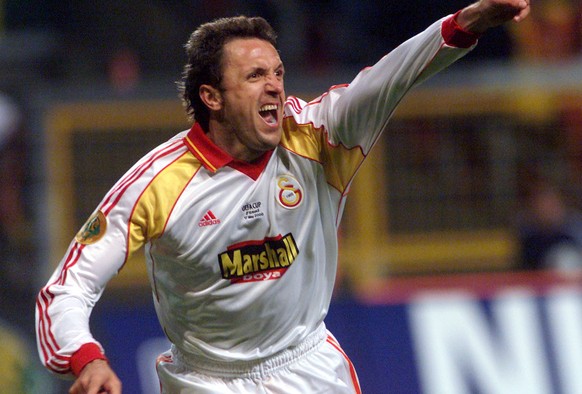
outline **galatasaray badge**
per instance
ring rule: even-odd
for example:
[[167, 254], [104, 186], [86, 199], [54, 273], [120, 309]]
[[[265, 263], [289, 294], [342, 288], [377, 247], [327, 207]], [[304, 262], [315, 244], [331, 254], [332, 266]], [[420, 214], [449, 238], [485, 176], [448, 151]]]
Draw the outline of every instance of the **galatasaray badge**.
[[289, 175], [283, 175], [278, 177], [276, 183], [277, 189], [276, 198], [279, 204], [285, 208], [289, 209], [293, 209], [298, 207], [301, 203], [303, 199], [303, 189], [299, 182], [293, 177]]
[[75, 238], [77, 242], [81, 244], [88, 245], [93, 244], [100, 240], [104, 235], [106, 231], [107, 225], [107, 221], [104, 215], [101, 211], [97, 211], [90, 217], [77, 234]]

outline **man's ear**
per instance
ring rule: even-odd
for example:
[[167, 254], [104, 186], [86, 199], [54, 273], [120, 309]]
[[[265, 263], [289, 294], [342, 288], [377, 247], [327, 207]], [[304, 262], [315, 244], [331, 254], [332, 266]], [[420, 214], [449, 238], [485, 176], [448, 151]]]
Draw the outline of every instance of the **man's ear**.
[[199, 87], [199, 95], [202, 101], [210, 110], [217, 111], [222, 109], [222, 104], [223, 102], [221, 92], [217, 89], [210, 85], [204, 84]]

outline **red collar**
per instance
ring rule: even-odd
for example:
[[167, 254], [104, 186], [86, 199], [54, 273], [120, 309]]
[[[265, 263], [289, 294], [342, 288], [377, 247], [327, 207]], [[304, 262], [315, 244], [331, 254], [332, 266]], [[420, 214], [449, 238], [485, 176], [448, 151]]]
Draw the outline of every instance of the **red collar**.
[[197, 157], [205, 168], [213, 173], [222, 167], [228, 166], [241, 172], [256, 181], [266, 166], [274, 150], [265, 152], [261, 157], [251, 163], [246, 162], [235, 159], [216, 145], [211, 141], [198, 123], [194, 124], [184, 139], [185, 143], [192, 154]]

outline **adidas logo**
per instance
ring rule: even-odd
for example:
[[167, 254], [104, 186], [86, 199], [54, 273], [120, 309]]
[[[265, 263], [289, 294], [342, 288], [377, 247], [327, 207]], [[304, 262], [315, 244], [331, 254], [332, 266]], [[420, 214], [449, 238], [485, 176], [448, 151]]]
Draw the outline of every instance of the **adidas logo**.
[[220, 223], [220, 220], [216, 218], [212, 211], [208, 210], [206, 214], [202, 217], [198, 223], [198, 227], [203, 227], [218, 224]]

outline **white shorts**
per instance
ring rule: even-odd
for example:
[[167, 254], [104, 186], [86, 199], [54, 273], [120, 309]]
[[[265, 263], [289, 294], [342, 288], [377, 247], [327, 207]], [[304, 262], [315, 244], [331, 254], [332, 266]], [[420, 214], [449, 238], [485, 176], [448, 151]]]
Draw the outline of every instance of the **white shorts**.
[[182, 354], [174, 347], [160, 356], [157, 361], [157, 370], [162, 394], [203, 394], [250, 393], [313, 394], [317, 393], [342, 394], [362, 394], [355, 369], [335, 338], [322, 325], [303, 342], [294, 348], [286, 350], [270, 358], [255, 362], [215, 363], [193, 359]]

